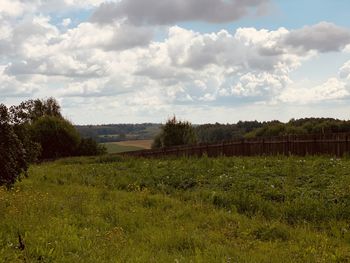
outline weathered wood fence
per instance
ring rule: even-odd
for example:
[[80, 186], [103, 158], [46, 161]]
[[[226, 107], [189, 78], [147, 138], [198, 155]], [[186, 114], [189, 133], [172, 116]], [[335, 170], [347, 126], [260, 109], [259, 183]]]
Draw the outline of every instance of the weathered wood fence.
[[245, 139], [214, 144], [203, 144], [187, 146], [182, 146], [148, 150], [143, 150], [125, 153], [123, 154], [128, 156], [143, 157], [183, 156], [201, 156], [206, 155], [210, 157], [225, 156], [246, 156], [269, 155], [296, 155], [300, 156], [311, 155], [329, 155], [341, 157], [345, 154], [350, 153], [350, 133], [334, 133], [332, 134], [298, 135], [291, 135], [287, 136], [266, 138]]

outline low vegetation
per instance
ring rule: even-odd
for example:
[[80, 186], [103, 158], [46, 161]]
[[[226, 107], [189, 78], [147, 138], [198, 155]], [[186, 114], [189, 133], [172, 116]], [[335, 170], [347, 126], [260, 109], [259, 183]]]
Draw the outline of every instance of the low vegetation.
[[0, 188], [0, 262], [216, 262], [350, 262], [350, 195], [350, 158], [336, 159], [328, 157], [277, 157], [223, 158], [137, 159], [126, 159], [116, 156], [102, 156], [64, 159], [30, 167], [28, 177], [19, 182], [10, 190]]

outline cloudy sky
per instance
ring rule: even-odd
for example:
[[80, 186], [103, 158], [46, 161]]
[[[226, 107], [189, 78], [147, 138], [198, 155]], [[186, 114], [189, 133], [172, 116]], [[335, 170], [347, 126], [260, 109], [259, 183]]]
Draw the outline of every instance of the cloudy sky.
[[315, 116], [350, 119], [350, 22], [349, 18], [350, 0], [139, 0], [0, 0], [0, 102], [10, 106], [30, 98], [46, 98], [52, 96], [58, 99], [62, 106], [64, 115], [76, 124], [163, 122], [171, 115], [197, 123], [219, 122], [230, 123], [240, 120], [266, 120], [277, 119], [285, 121], [294, 118]]

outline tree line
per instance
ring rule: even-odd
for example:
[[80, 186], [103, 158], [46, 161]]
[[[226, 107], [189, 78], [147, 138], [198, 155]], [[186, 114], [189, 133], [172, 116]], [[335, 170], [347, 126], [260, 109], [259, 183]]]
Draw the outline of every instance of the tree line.
[[340, 133], [350, 132], [350, 121], [328, 118], [314, 118], [292, 119], [289, 122], [285, 123], [275, 120], [266, 122], [250, 121], [240, 121], [235, 124], [221, 124], [217, 123], [213, 124], [193, 125], [189, 122], [185, 121], [180, 121], [173, 117], [168, 120], [161, 128], [160, 133], [154, 138], [153, 148], [158, 148], [183, 145], [203, 143], [208, 144], [247, 138], [284, 136], [289, 135], [318, 134]]
[[97, 142], [101, 143], [121, 141], [130, 140], [143, 140], [152, 139], [159, 132], [160, 124], [144, 123], [142, 124], [123, 124], [85, 125], [81, 125], [75, 126], [81, 135], [83, 137], [87, 137], [94, 138]]
[[339, 133], [343, 133], [350, 132], [350, 120], [342, 120], [330, 118], [303, 118], [301, 119], [291, 119], [289, 122], [285, 123], [278, 121], [272, 121], [263, 123], [262, 127], [259, 128], [245, 134], [245, 138], [266, 137], [282, 136], [291, 135], [322, 134]]
[[4, 105], [0, 103], [0, 185], [11, 186], [22, 175], [26, 174], [29, 164], [41, 160], [72, 156], [80, 156], [95, 155], [104, 153], [105, 149], [99, 145], [91, 138], [82, 138], [72, 123], [63, 117], [61, 113], [61, 108], [58, 102], [54, 98], [50, 98], [45, 100], [38, 99], [34, 100], [28, 100], [8, 108]]

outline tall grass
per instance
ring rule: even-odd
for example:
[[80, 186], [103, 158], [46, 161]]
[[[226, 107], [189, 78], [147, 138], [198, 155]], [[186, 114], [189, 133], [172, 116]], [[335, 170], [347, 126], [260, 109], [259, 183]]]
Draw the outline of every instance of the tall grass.
[[[9, 191], [0, 188], [0, 262], [180, 262], [350, 262], [350, 160], [325, 157], [280, 157], [176, 159], [126, 159], [114, 156], [64, 159], [31, 167], [29, 176]], [[24, 246], [20, 246], [19, 235]]]

